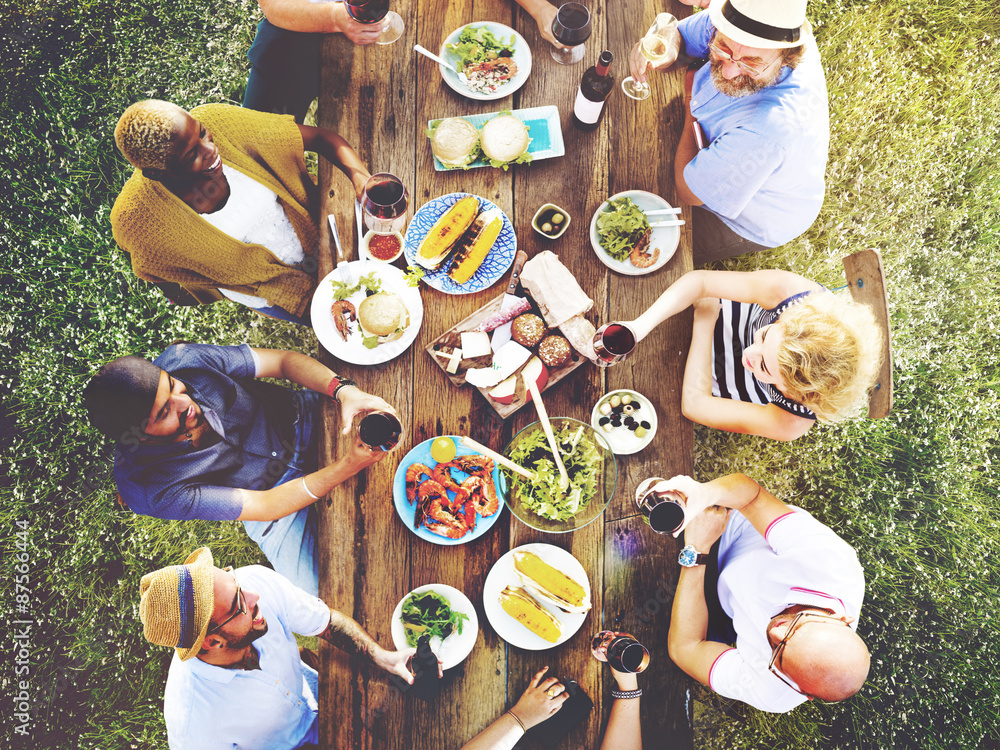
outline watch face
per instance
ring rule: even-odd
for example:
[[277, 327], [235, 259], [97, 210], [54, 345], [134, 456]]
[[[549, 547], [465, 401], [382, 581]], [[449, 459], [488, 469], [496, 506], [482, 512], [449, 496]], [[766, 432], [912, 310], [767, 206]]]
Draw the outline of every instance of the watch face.
[[696, 549], [692, 546], [688, 545], [683, 548], [679, 554], [678, 561], [681, 566], [688, 567], [693, 567], [697, 562], [698, 555]]

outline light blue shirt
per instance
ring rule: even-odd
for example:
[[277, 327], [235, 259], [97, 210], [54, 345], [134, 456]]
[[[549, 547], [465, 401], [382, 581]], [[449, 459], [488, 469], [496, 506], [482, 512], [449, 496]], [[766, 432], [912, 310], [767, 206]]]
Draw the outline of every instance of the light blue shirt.
[[[696, 72], [692, 91], [691, 112], [701, 125], [707, 146], [684, 168], [684, 178], [691, 191], [736, 234], [764, 246], [775, 247], [793, 239], [809, 228], [819, 213], [825, 193], [825, 173], [829, 144], [829, 118], [826, 84], [815, 40], [807, 41], [803, 57], [795, 70], [783, 68], [775, 83], [754, 95], [736, 99], [720, 93], [713, 83], [708, 63]], [[678, 27], [690, 57], [709, 57], [708, 45], [716, 31], [706, 11], [683, 20]]]
[[259, 594], [259, 607], [267, 622], [268, 632], [254, 642], [260, 657], [260, 670], [228, 669], [208, 664], [197, 658], [181, 661], [175, 654], [170, 665], [164, 700], [164, 713], [170, 750], [218, 750], [227, 749], [292, 750], [307, 740], [316, 742], [317, 694], [317, 673], [301, 662], [294, 633], [313, 637], [324, 631], [330, 622], [330, 609], [319, 599], [307, 594], [270, 569], [258, 565], [236, 569], [235, 575], [242, 588]]

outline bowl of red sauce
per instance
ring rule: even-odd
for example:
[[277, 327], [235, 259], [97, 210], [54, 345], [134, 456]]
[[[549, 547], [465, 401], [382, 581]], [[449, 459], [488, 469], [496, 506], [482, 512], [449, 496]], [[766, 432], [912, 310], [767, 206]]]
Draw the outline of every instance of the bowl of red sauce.
[[370, 231], [363, 237], [362, 248], [363, 255], [370, 259], [383, 262], [393, 262], [403, 253], [403, 236], [398, 232], [387, 234], [378, 234]]

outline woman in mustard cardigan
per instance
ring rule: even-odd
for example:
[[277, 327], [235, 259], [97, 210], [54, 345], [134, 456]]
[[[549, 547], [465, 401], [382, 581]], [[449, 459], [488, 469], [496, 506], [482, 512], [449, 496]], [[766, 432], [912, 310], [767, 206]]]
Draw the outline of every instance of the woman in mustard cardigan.
[[370, 174], [352, 147], [334, 131], [296, 124], [291, 116], [269, 114], [222, 104], [202, 105], [188, 112], [168, 102], [147, 99], [128, 107], [115, 129], [116, 144], [136, 170], [125, 185], [111, 212], [114, 239], [130, 256], [135, 275], [157, 284], [172, 298], [206, 304], [227, 297], [268, 315], [301, 323], [307, 322], [308, 307], [316, 282], [318, 232], [315, 220], [318, 197], [315, 183], [304, 163], [304, 150], [318, 152], [348, 176], [359, 199]]

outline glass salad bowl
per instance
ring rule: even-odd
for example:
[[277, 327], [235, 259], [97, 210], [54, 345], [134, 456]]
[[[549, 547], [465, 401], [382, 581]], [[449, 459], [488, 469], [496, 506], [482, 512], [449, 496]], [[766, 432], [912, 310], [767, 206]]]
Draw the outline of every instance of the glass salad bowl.
[[563, 533], [582, 528], [602, 514], [616, 491], [617, 465], [615, 457], [602, 435], [586, 423], [567, 417], [554, 417], [550, 421], [569, 476], [570, 486], [565, 492], [560, 492], [558, 471], [555, 466], [549, 445], [540, 422], [531, 423], [517, 433], [503, 452], [506, 457], [537, 475], [532, 481], [506, 468], [501, 468], [505, 483], [505, 502], [514, 516], [534, 530], [551, 533]]

